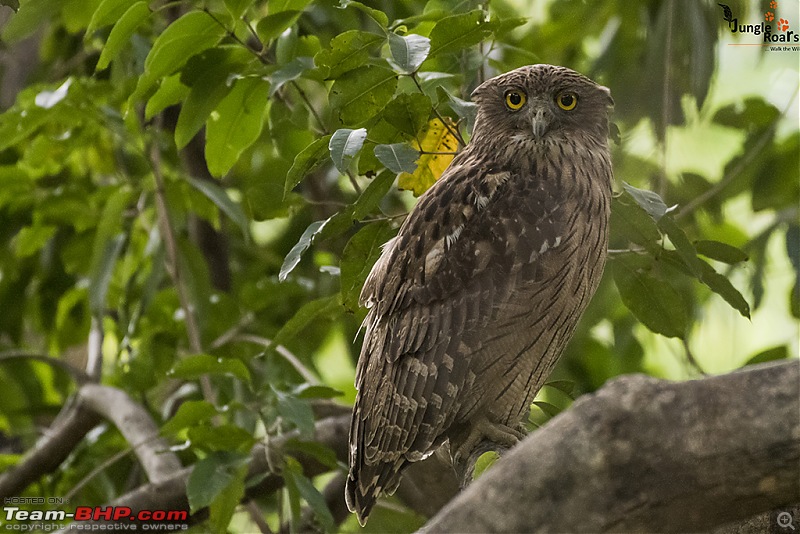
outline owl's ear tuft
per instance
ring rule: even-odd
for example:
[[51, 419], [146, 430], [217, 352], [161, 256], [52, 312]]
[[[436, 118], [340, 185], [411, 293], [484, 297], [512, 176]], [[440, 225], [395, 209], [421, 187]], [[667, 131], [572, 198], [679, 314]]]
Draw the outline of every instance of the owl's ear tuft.
[[475, 88], [471, 93], [470, 97], [473, 102], [479, 102], [482, 96], [486, 94], [493, 81], [492, 79], [485, 81]]
[[614, 100], [611, 95], [611, 92], [609, 88], [604, 86], [598, 86], [599, 88], [604, 94], [606, 96], [607, 102], [606, 102], [608, 106], [613, 107], [615, 104]]

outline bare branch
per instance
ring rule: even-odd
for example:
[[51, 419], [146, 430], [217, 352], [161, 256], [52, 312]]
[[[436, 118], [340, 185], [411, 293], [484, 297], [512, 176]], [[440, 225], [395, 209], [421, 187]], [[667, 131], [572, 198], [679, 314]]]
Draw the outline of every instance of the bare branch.
[[422, 529], [427, 532], [522, 532], [534, 525], [541, 532], [624, 531], [700, 531], [800, 501], [800, 361], [785, 363], [759, 366], [726, 375], [675, 384], [638, 375], [619, 377], [596, 393], [582, 397], [573, 406], [522, 442], [449, 504]]
[[0, 474], [0, 499], [18, 495], [29, 485], [40, 478], [44, 474], [54, 471], [73, 451], [86, 434], [100, 422], [100, 416], [74, 403], [63, 408], [51, 426], [19, 463]]
[[168, 443], [160, 436], [158, 427], [145, 409], [128, 396], [125, 392], [116, 388], [94, 384], [86, 384], [79, 390], [78, 398], [88, 408], [114, 423], [114, 424], [132, 447], [149, 480], [156, 483], [166, 479], [182, 468], [181, 464], [176, 455], [170, 451]]

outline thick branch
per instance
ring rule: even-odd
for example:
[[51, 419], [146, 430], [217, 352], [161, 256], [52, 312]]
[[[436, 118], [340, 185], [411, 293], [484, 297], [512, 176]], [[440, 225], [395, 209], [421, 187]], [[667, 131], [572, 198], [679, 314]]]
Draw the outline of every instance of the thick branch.
[[800, 361], [761, 366], [726, 375], [675, 384], [638, 375], [620, 377], [594, 394], [586, 396], [519, 445], [443, 509], [423, 530], [427, 532], [518, 532], [534, 530], [545, 532], [620, 531], [698, 531], [800, 501]]
[[17, 495], [44, 474], [54, 471], [73, 451], [86, 434], [100, 422], [100, 417], [94, 413], [76, 404], [70, 404], [61, 411], [52, 425], [18, 464], [11, 467], [0, 475], [0, 499]]
[[168, 443], [160, 436], [158, 427], [144, 408], [133, 400], [123, 391], [115, 388], [93, 384], [86, 384], [79, 390], [79, 400], [88, 408], [112, 422], [122, 434], [133, 449], [150, 482], [158, 482], [166, 479], [183, 467], [174, 453], [170, 452]]

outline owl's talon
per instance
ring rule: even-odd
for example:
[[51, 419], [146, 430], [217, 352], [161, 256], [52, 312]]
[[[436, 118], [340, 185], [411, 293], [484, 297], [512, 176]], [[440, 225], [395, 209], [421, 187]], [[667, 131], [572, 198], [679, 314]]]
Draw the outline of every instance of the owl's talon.
[[476, 423], [472, 425], [466, 439], [457, 448], [452, 457], [454, 465], [459, 464], [463, 459], [468, 458], [476, 447], [483, 441], [488, 441], [503, 449], [510, 449], [519, 441], [525, 437], [525, 434], [516, 429], [501, 423], [493, 422], [485, 418], [481, 418]]

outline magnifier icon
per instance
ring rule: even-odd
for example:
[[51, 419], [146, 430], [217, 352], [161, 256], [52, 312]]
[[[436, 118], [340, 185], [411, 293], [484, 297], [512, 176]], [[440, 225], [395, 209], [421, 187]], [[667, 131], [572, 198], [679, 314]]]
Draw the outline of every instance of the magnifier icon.
[[796, 530], [793, 524], [793, 519], [792, 515], [788, 512], [780, 512], [777, 516], [777, 525], [783, 528], [788, 528], [792, 530]]

